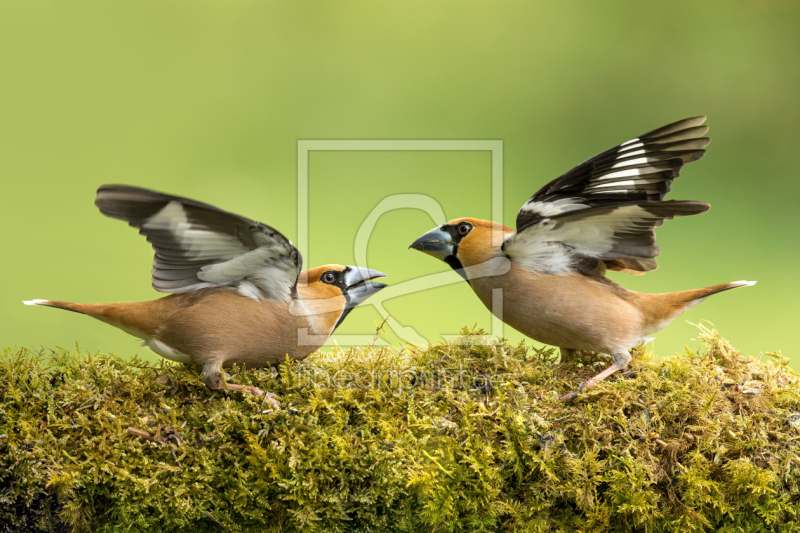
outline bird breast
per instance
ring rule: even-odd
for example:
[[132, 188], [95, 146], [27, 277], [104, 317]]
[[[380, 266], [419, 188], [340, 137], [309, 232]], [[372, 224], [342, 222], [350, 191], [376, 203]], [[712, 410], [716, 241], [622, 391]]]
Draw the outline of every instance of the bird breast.
[[592, 278], [576, 273], [559, 275], [541, 274], [529, 270], [512, 261], [510, 270], [504, 275], [480, 277], [470, 280], [472, 288], [486, 307], [507, 324], [524, 334], [540, 342], [555, 346], [607, 353], [614, 349], [628, 349], [637, 345], [642, 337], [644, 322], [642, 314], [632, 303], [633, 293], [605, 278]]
[[181, 306], [159, 327], [154, 336], [170, 349], [183, 354], [191, 354], [196, 364], [203, 365], [212, 360], [221, 361], [223, 365], [244, 364], [252, 368], [275, 364], [287, 357], [302, 359], [317, 349], [326, 340], [302, 335], [309, 330], [308, 320], [303, 316], [295, 316], [290, 312], [288, 303], [276, 300], [264, 299], [257, 301], [233, 291], [220, 291]]

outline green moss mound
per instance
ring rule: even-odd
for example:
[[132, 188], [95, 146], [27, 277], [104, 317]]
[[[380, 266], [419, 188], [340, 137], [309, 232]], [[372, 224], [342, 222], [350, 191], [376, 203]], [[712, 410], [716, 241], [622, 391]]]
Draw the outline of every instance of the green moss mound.
[[558, 399], [607, 362], [587, 359], [557, 366], [554, 352], [484, 340], [480, 331], [464, 331], [459, 343], [422, 349], [339, 349], [273, 369], [232, 371], [231, 381], [270, 390], [280, 397], [280, 410], [251, 395], [206, 389], [193, 370], [177, 365], [61, 351], [42, 353], [8, 349], [0, 360], [0, 528], [4, 531], [371, 531], [782, 531], [800, 531], [800, 380], [778, 353], [752, 360], [742, 356], [712, 330], [701, 328], [702, 345], [697, 352], [660, 359], [639, 350], [628, 370], [565, 404]]

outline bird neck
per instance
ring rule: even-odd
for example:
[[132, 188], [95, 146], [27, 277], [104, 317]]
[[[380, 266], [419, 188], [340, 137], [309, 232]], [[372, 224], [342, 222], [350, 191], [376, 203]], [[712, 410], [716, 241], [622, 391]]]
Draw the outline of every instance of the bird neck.
[[338, 324], [340, 318], [346, 310], [347, 301], [344, 295], [340, 294], [331, 296], [326, 294], [321, 294], [305, 285], [297, 284], [297, 296], [291, 303], [292, 315], [305, 318], [312, 333], [316, 335], [331, 335]]

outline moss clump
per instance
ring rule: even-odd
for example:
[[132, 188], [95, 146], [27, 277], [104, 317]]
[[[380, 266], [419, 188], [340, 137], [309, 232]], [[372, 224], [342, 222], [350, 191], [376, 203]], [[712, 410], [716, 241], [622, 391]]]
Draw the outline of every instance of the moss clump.
[[460, 345], [439, 345], [426, 349], [339, 349], [273, 369], [232, 371], [231, 381], [258, 386], [278, 394], [283, 407], [275, 409], [252, 395], [208, 390], [201, 383], [196, 372], [179, 365], [121, 360], [115, 356], [6, 350], [0, 363], [0, 522], [9, 531], [644, 531], [799, 531], [800, 523], [800, 379], [777, 353], [771, 363], [745, 358], [712, 330], [702, 328], [703, 345], [697, 352], [660, 359], [640, 351], [627, 371], [566, 404], [557, 399], [598, 370], [588, 359], [558, 366], [553, 351], [482, 342], [467, 330]]

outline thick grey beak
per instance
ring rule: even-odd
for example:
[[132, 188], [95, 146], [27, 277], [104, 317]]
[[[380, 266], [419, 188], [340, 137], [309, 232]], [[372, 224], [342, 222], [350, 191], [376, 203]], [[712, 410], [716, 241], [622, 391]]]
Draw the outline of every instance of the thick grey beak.
[[451, 235], [446, 231], [438, 227], [421, 236], [411, 244], [409, 248], [421, 251], [439, 259], [444, 261], [446, 257], [453, 255], [454, 247]]
[[354, 307], [387, 286], [385, 283], [377, 283], [370, 281], [376, 278], [388, 277], [384, 273], [374, 270], [352, 266], [347, 266], [344, 276], [344, 281], [346, 286], [344, 291], [348, 298], [348, 307]]

